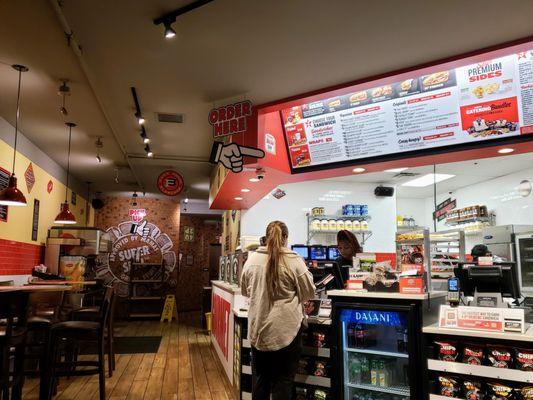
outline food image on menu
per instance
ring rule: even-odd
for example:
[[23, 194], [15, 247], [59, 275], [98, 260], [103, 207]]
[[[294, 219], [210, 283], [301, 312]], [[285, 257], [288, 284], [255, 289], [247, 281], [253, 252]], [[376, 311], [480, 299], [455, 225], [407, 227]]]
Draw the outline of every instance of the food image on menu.
[[425, 87], [433, 86], [447, 82], [449, 78], [449, 72], [447, 71], [443, 71], [431, 74], [424, 78], [422, 82]]
[[414, 79], [408, 79], [400, 83], [400, 86], [399, 86], [402, 91], [410, 91], [413, 86]]
[[500, 88], [500, 84], [498, 83], [492, 83], [482, 86], [476, 86], [472, 91], [475, 97], [479, 98], [483, 98], [486, 95], [490, 95], [496, 93]]
[[379, 97], [383, 95], [383, 88], [379, 87], [372, 90], [371, 95], [372, 93], [372, 97]]
[[307, 143], [307, 139], [304, 128], [303, 124], [297, 124], [299, 125], [294, 125], [286, 127], [286, 134], [289, 147], [290, 146], [298, 146], [303, 145]]
[[340, 106], [341, 105], [341, 101], [340, 99], [336, 99], [336, 100], [331, 101], [328, 103], [328, 107], [331, 108], [335, 108]]
[[350, 103], [355, 103], [367, 100], [367, 92], [365, 91], [360, 91], [350, 95], [349, 99]]
[[293, 147], [290, 149], [290, 155], [293, 167], [300, 167], [307, 166], [311, 164], [311, 160], [308, 145], [301, 146]]
[[497, 136], [506, 134], [517, 131], [518, 127], [518, 110], [516, 98], [501, 99], [503, 100], [479, 103], [472, 105], [461, 107], [461, 111], [462, 129], [468, 133], [472, 138], [484, 138], [490, 136]]
[[282, 111], [283, 117], [284, 122], [286, 126], [289, 125], [294, 125], [299, 123], [302, 119], [302, 112], [301, 107], [296, 106], [298, 107], [292, 107], [291, 109], [285, 110]]

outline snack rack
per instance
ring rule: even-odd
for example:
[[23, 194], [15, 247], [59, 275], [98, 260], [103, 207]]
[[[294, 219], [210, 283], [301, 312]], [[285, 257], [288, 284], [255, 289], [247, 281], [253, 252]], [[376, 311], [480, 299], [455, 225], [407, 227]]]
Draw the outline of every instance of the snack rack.
[[465, 232], [461, 229], [452, 229], [443, 231], [435, 232], [430, 234], [430, 250], [431, 272], [431, 277], [433, 282], [445, 282], [449, 278], [454, 276], [454, 270], [460, 262], [465, 262]]
[[422, 229], [405, 232], [396, 232], [396, 261], [398, 272], [402, 272], [401, 268], [405, 258], [406, 258], [406, 251], [412, 252], [412, 258], [411, 263], [423, 265], [427, 291], [431, 291], [432, 284], [431, 281], [431, 273], [429, 273], [431, 267], [430, 240], [430, 234], [428, 229]]
[[[479, 331], [449, 328], [441, 328], [436, 325], [431, 325], [423, 328], [425, 346], [426, 350], [427, 368], [430, 373], [430, 400], [441, 400], [451, 398], [441, 395], [438, 376], [451, 377], [460, 381], [471, 380], [481, 382], [482, 392], [480, 399], [488, 389], [487, 383], [500, 383], [518, 389], [533, 385], [533, 371], [521, 370], [514, 359], [516, 355], [512, 356], [509, 368], [498, 368], [490, 365], [488, 361], [487, 345], [509, 350], [513, 355], [518, 349], [533, 354], [533, 327], [525, 333]], [[444, 361], [439, 359], [435, 341], [454, 343], [457, 347], [458, 355], [456, 361]], [[484, 351], [483, 360], [479, 366], [463, 362], [462, 349], [466, 346], [480, 346]]]

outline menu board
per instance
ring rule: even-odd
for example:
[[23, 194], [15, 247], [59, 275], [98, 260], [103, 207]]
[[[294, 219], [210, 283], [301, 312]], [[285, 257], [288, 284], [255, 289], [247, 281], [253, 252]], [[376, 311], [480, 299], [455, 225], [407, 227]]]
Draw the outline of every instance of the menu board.
[[[2, 168], [0, 168], [0, 191], [8, 187], [9, 183], [9, 179], [11, 175], [10, 173]], [[0, 206], [0, 221], [5, 222], [7, 222], [8, 214], [8, 207], [6, 206]]]
[[359, 90], [363, 85], [354, 86], [349, 93], [282, 110], [281, 114], [292, 168], [296, 172], [309, 168], [400, 153], [523, 135], [533, 133], [533, 50], [529, 50], [453, 69], [446, 69], [423, 75], [413, 71], [411, 77], [394, 82], [394, 76], [389, 80], [393, 83]]

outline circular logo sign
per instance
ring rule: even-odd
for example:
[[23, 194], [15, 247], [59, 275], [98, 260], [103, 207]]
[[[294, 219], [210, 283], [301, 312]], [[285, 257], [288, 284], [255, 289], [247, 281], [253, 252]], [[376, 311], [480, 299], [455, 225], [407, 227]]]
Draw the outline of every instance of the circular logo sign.
[[182, 192], [184, 185], [184, 181], [182, 176], [178, 172], [171, 170], [166, 170], [160, 174], [157, 180], [157, 185], [160, 192], [168, 196], [175, 196]]

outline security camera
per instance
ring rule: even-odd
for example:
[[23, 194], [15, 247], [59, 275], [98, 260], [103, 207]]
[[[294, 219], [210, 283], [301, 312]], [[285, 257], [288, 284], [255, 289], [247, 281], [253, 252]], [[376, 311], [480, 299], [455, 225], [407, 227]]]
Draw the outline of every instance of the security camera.
[[265, 175], [264, 173], [257, 173], [257, 179], [262, 180], [264, 179]]

